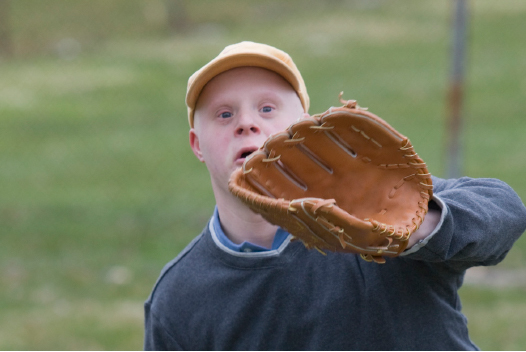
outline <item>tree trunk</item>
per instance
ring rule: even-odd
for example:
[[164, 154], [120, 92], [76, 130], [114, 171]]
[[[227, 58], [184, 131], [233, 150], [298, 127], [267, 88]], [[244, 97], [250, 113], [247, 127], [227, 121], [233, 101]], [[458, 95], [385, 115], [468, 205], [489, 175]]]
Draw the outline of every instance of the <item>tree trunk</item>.
[[190, 23], [186, 6], [186, 0], [165, 0], [165, 4], [167, 12], [167, 16], [168, 26], [171, 32], [176, 33], [181, 33], [186, 31]]
[[9, 18], [10, 11], [10, 0], [0, 0], [0, 56], [9, 57], [13, 57], [13, 44], [11, 34]]

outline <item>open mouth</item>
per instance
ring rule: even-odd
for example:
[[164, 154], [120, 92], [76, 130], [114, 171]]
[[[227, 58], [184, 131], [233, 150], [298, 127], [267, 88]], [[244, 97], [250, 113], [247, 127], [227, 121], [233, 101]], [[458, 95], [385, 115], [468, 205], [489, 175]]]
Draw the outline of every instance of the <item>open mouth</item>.
[[241, 158], [245, 158], [252, 154], [253, 151], [249, 152], [243, 152], [240, 157]]
[[242, 150], [241, 150], [239, 154], [237, 159], [245, 159], [249, 156], [255, 151], [258, 149], [256, 148], [246, 148]]

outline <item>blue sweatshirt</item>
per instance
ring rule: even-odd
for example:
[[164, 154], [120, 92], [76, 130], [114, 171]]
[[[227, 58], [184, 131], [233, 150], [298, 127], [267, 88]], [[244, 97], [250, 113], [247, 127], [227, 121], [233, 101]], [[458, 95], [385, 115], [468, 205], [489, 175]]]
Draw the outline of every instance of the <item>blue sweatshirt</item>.
[[145, 305], [145, 350], [476, 350], [477, 346], [469, 338], [466, 318], [461, 312], [461, 305], [457, 291], [461, 287], [466, 268], [479, 265], [495, 265], [503, 259], [516, 240], [526, 230], [526, 208], [514, 191], [503, 182], [492, 179], [463, 179], [447, 180], [434, 178], [434, 200], [432, 205], [441, 208], [441, 220], [433, 234], [397, 258], [388, 258], [384, 265], [363, 261], [358, 255], [328, 252], [325, 257], [316, 251], [307, 251], [300, 242], [291, 242], [288, 237], [276, 248], [269, 251], [241, 252], [232, 249], [222, 243], [211, 222], [175, 259], [166, 265]]

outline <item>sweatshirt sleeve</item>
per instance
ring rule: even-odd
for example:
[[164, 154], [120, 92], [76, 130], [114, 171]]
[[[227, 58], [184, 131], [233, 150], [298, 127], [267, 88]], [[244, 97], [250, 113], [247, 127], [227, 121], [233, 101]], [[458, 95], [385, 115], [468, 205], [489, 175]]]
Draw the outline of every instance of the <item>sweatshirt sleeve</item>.
[[435, 202], [440, 206], [442, 215], [439, 225], [430, 238], [405, 257], [430, 262], [440, 262], [455, 270], [461, 271], [473, 266], [481, 266], [494, 265], [502, 261], [514, 243], [526, 229], [526, 208], [517, 194], [505, 183], [496, 179], [475, 179], [466, 177], [447, 180], [433, 177]]

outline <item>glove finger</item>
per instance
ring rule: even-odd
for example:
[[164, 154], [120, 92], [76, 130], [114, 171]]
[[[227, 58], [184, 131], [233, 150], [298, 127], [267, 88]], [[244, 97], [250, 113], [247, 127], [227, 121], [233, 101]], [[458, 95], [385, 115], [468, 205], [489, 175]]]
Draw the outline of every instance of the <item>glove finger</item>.
[[[314, 131], [309, 128], [319, 126], [318, 121], [313, 119], [305, 119], [291, 126], [288, 138], [284, 136], [280, 136], [280, 138], [273, 138], [265, 143], [265, 150], [271, 155], [278, 155], [280, 160], [276, 160], [276, 166], [280, 171], [301, 184], [301, 189], [304, 193], [296, 193], [294, 198], [305, 197], [308, 193], [312, 193], [313, 188], [321, 181], [329, 179], [333, 172], [334, 167], [326, 161], [326, 156], [322, 155], [318, 155], [307, 147], [307, 133], [297, 134], [298, 130]], [[323, 142], [318, 140], [318, 144]]]
[[322, 126], [326, 126], [328, 134], [335, 143], [341, 147], [351, 148], [355, 153], [355, 157], [367, 163], [372, 161], [377, 165], [407, 164], [408, 160], [406, 156], [408, 153], [400, 149], [408, 143], [408, 139], [395, 130], [386, 122], [375, 115], [365, 111], [334, 109], [324, 115], [321, 120]]
[[334, 175], [334, 170], [345, 170], [341, 168], [337, 168], [337, 164], [349, 157], [353, 158], [352, 151], [342, 149], [336, 146], [328, 148], [319, 146], [331, 144], [330, 136], [319, 130], [319, 121], [311, 118], [303, 120], [290, 126], [289, 133], [280, 133], [269, 138], [260, 152], [253, 155], [245, 164], [245, 170], [253, 170], [251, 178], [260, 185], [257, 189], [262, 189], [276, 197], [281, 197], [289, 199], [320, 196], [329, 188], [334, 188], [340, 184], [334, 181], [346, 177], [344, 173]]
[[[317, 120], [310, 120], [292, 125], [289, 129], [289, 133], [298, 141], [295, 146], [303, 157], [310, 161], [310, 165], [318, 166], [313, 171], [317, 174], [322, 170], [332, 177], [334, 177], [335, 170], [343, 169], [341, 166], [343, 162], [355, 162], [356, 154], [355, 150], [347, 143], [340, 145], [336, 144], [330, 133], [331, 128], [321, 125]], [[290, 159], [291, 168], [303, 173], [304, 171], [299, 163], [295, 163], [294, 159]]]
[[[332, 127], [315, 120], [310, 120], [305, 122], [297, 123], [290, 127], [289, 132], [297, 142], [294, 146], [294, 154], [289, 152], [281, 154], [281, 162], [295, 174], [301, 175], [307, 187], [304, 197], [326, 198], [326, 194], [334, 194], [339, 200], [342, 207], [348, 210], [354, 208], [353, 204], [363, 202], [377, 186], [381, 179], [381, 175], [370, 170], [376, 166], [366, 165], [358, 156], [353, 140], [345, 141], [334, 132]], [[348, 194], [343, 187], [352, 189], [352, 193]]]
[[269, 197], [290, 199], [302, 197], [307, 189], [307, 185], [304, 180], [291, 171], [282, 163], [281, 158], [282, 154], [287, 154], [283, 150], [289, 148], [285, 142], [290, 139], [290, 135], [285, 132], [271, 136], [260, 150], [251, 154], [244, 163], [243, 168], [247, 181], [261, 192]]

